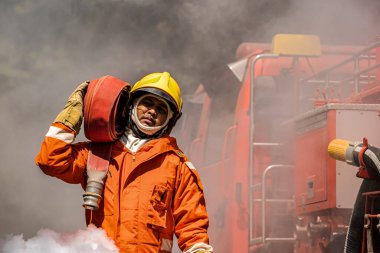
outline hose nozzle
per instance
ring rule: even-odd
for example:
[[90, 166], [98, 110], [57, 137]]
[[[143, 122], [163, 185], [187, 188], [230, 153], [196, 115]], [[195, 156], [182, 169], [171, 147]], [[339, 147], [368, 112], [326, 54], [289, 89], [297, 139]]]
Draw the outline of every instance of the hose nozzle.
[[87, 165], [87, 182], [85, 192], [83, 195], [83, 207], [90, 210], [95, 210], [99, 209], [100, 202], [102, 201], [104, 186], [107, 175], [112, 147], [112, 142], [108, 143], [91, 143], [91, 149], [88, 156]]
[[86, 209], [92, 210], [94, 211], [99, 209], [99, 205], [102, 199], [102, 194], [104, 185], [103, 181], [88, 180], [86, 188], [84, 195], [83, 193], [83, 207]]
[[329, 143], [328, 148], [328, 153], [332, 158], [336, 160], [343, 161], [351, 165], [357, 166], [356, 161], [355, 163], [354, 157], [358, 155], [357, 154], [359, 151], [362, 144], [363, 143], [354, 143], [346, 140], [340, 139], [334, 139]]
[[346, 151], [350, 144], [351, 143], [347, 141], [342, 139], [335, 139], [331, 141], [328, 146], [328, 153], [333, 159], [341, 161], [346, 161]]
[[360, 168], [357, 174], [358, 177], [366, 179], [380, 179], [380, 149], [376, 147], [368, 145], [368, 141], [366, 137], [364, 137], [362, 142], [354, 142], [354, 143], [344, 140], [338, 139], [332, 140], [328, 146], [328, 152], [331, 157], [337, 160], [343, 161], [349, 164]]

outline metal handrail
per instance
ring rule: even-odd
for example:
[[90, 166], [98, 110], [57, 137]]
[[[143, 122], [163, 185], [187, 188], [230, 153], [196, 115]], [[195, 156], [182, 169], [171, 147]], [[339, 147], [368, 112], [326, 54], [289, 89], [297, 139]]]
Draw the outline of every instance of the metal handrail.
[[222, 163], [221, 168], [221, 173], [220, 177], [221, 185], [224, 186], [225, 186], [226, 178], [226, 168], [225, 164], [227, 159], [228, 159], [227, 154], [228, 145], [227, 145], [230, 138], [234, 132], [232, 132], [236, 130], [237, 126], [238, 125], [234, 124], [226, 130], [225, 135], [225, 139], [224, 137], [222, 152], [221, 159]]
[[[311, 84], [322, 84], [326, 82], [327, 81], [320, 80], [316, 80], [312, 79], [314, 80], [309, 80], [308, 83]], [[328, 82], [331, 84], [338, 85], [336, 84], [341, 84], [342, 82], [343, 81], [331, 80]], [[372, 80], [375, 80], [376, 77], [374, 76], [369, 76], [371, 77], [365, 76], [359, 76], [359, 78], [364, 79], [364, 78], [368, 78]], [[359, 84], [368, 84], [368, 81], [359, 81]]]
[[199, 155], [197, 151], [197, 153], [195, 153], [195, 155], [196, 157], [192, 157], [192, 156], [194, 155], [194, 151], [193, 153], [194, 149], [195, 151], [194, 146], [201, 141], [201, 138], [199, 137], [194, 139], [193, 140], [190, 144], [188, 148], [188, 156], [193, 158], [191, 159], [199, 158], [198, 155]]
[[265, 217], [266, 209], [266, 177], [269, 172], [274, 169], [281, 168], [288, 168], [286, 169], [294, 168], [294, 166], [292, 165], [284, 165], [281, 164], [277, 165], [271, 165], [266, 168], [262, 176], [262, 191], [261, 189], [262, 201], [261, 205], [262, 213], [261, 211], [262, 219], [262, 224], [261, 222], [262, 230], [262, 243], [265, 243], [266, 241], [266, 215]]
[[[253, 146], [254, 141], [253, 136], [254, 138], [254, 97], [255, 75], [255, 66], [258, 61], [262, 59], [278, 58], [279, 56], [278, 54], [274, 54], [264, 53], [266, 54], [255, 55], [253, 59], [250, 63], [250, 107], [249, 111], [250, 119], [249, 144], [250, 142], [249, 149], [249, 183], [250, 189], [253, 185], [253, 152], [254, 144]], [[253, 191], [249, 190], [249, 241], [252, 242], [253, 228], [253, 219], [252, 215], [253, 205]]]
[[355, 72], [352, 77], [345, 79], [341, 81], [339, 81], [340, 84], [351, 81], [352, 80], [359, 77], [363, 74], [371, 71], [375, 69], [380, 67], [380, 63], [373, 65], [360, 71]]
[[[267, 199], [266, 196], [266, 178], [268, 174], [271, 170], [281, 168], [285, 168], [289, 169], [295, 167], [292, 165], [285, 165], [279, 164], [277, 165], [271, 165], [267, 167], [264, 171], [262, 176], [261, 193], [261, 237], [255, 238], [250, 237], [250, 243], [253, 244], [264, 244], [265, 242], [272, 241], [292, 241], [295, 239], [293, 238], [267, 238], [265, 234], [266, 234], [266, 215], [265, 217], [266, 209], [266, 203], [269, 202], [276, 202], [280, 203], [289, 202], [294, 202], [294, 199]], [[254, 224], [250, 224], [251, 227]]]
[[362, 54], [371, 50], [375, 48], [380, 46], [380, 41], [375, 43], [374, 43], [353, 54], [352, 56], [336, 65], [321, 71], [307, 78], [302, 80], [302, 82], [306, 82], [311, 79], [316, 79], [321, 76], [323, 76], [342, 66], [343, 66], [348, 63], [359, 59], [356, 59], [362, 55]]

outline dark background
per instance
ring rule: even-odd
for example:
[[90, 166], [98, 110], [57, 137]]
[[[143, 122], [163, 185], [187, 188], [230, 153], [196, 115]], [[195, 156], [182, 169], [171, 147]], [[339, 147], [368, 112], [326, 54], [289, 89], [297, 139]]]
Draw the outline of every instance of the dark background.
[[185, 95], [193, 92], [197, 84], [207, 77], [214, 69], [234, 61], [236, 48], [241, 42], [269, 42], [275, 33], [303, 33], [319, 35], [323, 44], [366, 45], [380, 35], [380, 0], [332, 0], [328, 1], [290, 0], [215, 0], [204, 1], [103, 0], [1, 0], [0, 5], [0, 130], [1, 137], [0, 162], [0, 238], [10, 233], [32, 236], [41, 228], [50, 228], [57, 231], [69, 231], [84, 227], [83, 209], [81, 205], [81, 186], [72, 186], [44, 175], [33, 163], [44, 135], [58, 112], [62, 109], [68, 96], [75, 87], [84, 80], [93, 79], [106, 74], [114, 75], [132, 84], [144, 75], [153, 72], [170, 71], [179, 82]]

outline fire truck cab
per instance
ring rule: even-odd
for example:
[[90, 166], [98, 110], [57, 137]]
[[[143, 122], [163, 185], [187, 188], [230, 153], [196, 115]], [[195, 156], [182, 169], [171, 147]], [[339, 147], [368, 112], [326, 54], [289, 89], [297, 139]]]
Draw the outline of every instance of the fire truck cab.
[[380, 85], [380, 41], [365, 47], [335, 46], [321, 46], [319, 37], [311, 35], [279, 34], [274, 36], [271, 43], [242, 43], [237, 50], [237, 61], [211, 73], [209, 77], [201, 82], [195, 93], [185, 98], [187, 106], [179, 139], [187, 154], [200, 172], [205, 190], [207, 207], [210, 218], [210, 239], [215, 251], [221, 253], [240, 252], [281, 253], [292, 252], [305, 253], [342, 252], [345, 236], [361, 179], [355, 177], [356, 169], [327, 157], [327, 145], [334, 137], [360, 141], [365, 135], [374, 145], [380, 145], [380, 135], [376, 129], [380, 124], [379, 111]]

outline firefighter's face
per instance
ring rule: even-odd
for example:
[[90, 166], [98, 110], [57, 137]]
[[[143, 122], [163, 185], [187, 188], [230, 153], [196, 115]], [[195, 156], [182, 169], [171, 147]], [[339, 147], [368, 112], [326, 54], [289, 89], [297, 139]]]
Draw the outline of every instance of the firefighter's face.
[[167, 106], [164, 102], [152, 95], [152, 96], [148, 95], [150, 96], [145, 96], [137, 105], [137, 115], [138, 119], [143, 125], [151, 127], [155, 127], [160, 126], [165, 123], [166, 120], [168, 116], [168, 110]]

